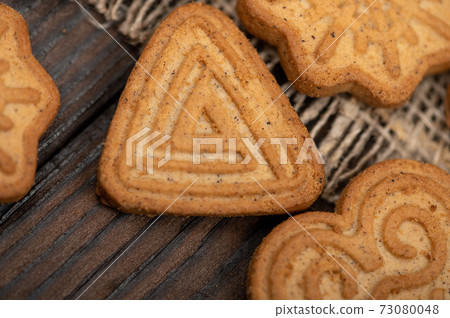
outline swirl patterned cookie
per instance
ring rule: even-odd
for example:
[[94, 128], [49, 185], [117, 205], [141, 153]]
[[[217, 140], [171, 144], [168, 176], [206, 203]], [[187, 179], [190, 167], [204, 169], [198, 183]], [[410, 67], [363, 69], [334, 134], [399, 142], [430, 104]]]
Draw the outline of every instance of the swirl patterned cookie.
[[151, 215], [158, 214], [238, 216], [285, 213], [262, 188], [262, 186], [290, 211], [305, 209], [315, 201], [322, 190], [324, 173], [319, 154], [308, 132], [255, 49], [228, 17], [213, 7], [196, 3], [177, 8], [160, 25], [148, 43], [129, 79], [110, 127], [98, 169], [98, 192], [104, 203], [126, 212]]
[[342, 92], [349, 92], [367, 103], [377, 107], [397, 107], [407, 101], [418, 84], [425, 75], [444, 71], [450, 68], [450, 0], [416, 0], [412, 1], [400, 0], [362, 0], [334, 0], [330, 1], [308, 0], [239, 0], [238, 5], [239, 16], [249, 32], [277, 47], [280, 55], [282, 65], [290, 81], [295, 81], [295, 87], [301, 92], [314, 97], [329, 96]]
[[409, 160], [391, 160], [379, 163], [365, 170], [349, 183], [338, 202], [335, 213], [319, 212], [310, 212], [293, 217], [276, 227], [263, 241], [256, 251], [249, 267], [247, 291], [250, 299], [441, 299], [450, 299], [450, 174], [432, 165]]
[[58, 89], [50, 77], [32, 54], [26, 23], [20, 14], [4, 4], [0, 4], [0, 203], [13, 202], [22, 198], [33, 185], [37, 159], [38, 140], [56, 115], [59, 107], [60, 99]]

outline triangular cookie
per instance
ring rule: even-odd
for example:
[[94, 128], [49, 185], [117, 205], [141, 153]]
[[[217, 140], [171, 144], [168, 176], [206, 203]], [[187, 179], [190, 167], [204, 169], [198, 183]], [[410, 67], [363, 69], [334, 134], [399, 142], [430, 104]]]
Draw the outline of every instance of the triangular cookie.
[[[318, 153], [307, 131], [256, 51], [229, 18], [216, 9], [203, 4], [190, 4], [174, 10], [162, 23], [149, 42], [131, 75], [119, 102], [118, 108], [111, 124], [99, 165], [98, 193], [106, 204], [127, 212], [151, 215], [164, 212], [181, 215], [214, 215], [223, 216], [286, 213], [273, 199], [290, 212], [306, 208], [314, 202], [322, 190], [324, 172]], [[297, 143], [287, 145], [287, 160], [283, 161], [282, 147], [274, 138], [297, 138]], [[297, 161], [302, 153], [309, 160]]]
[[332, 0], [328, 1], [314, 0], [303, 1], [293, 0], [238, 0], [238, 15], [249, 32], [277, 47], [279, 52], [282, 65], [290, 81], [295, 81], [295, 87], [301, 92], [314, 97], [329, 96], [342, 92], [347, 92], [376, 107], [397, 107], [407, 101], [418, 84], [425, 75], [449, 70], [450, 64], [450, 0], [421, 1], [397, 0]]
[[53, 81], [32, 54], [27, 26], [21, 15], [10, 7], [0, 3], [0, 203], [11, 202], [21, 199], [30, 189], [34, 182], [37, 157], [38, 140], [57, 113], [60, 101], [59, 92]]

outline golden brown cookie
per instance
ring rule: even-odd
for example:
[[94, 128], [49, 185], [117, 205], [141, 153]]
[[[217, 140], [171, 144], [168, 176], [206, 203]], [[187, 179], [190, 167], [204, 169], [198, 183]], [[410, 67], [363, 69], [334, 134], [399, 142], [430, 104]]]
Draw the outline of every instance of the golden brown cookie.
[[397, 107], [407, 101], [418, 84], [425, 75], [444, 71], [450, 68], [450, 0], [437, 1], [433, 0], [376, 0], [336, 0], [330, 1], [308, 0], [304, 1], [292, 0], [238, 0], [238, 14], [249, 32], [278, 48], [282, 65], [290, 81], [295, 81], [295, 87], [301, 92], [314, 97], [329, 96], [342, 92], [348, 92], [369, 104], [378, 107]]
[[[323, 188], [323, 166], [315, 158], [317, 151], [306, 129], [254, 48], [228, 17], [212, 7], [196, 3], [177, 8], [163, 21], [147, 45], [129, 79], [110, 127], [98, 169], [98, 192], [104, 203], [127, 212], [150, 215], [162, 213], [169, 207], [167, 214], [186, 215], [208, 215], [227, 216], [284, 213], [261, 186], [289, 210], [296, 211], [306, 208], [314, 202]], [[282, 160], [281, 146], [272, 138], [297, 138], [298, 144], [286, 144], [286, 165]], [[200, 156], [195, 158], [194, 143], [202, 138], [221, 143], [202, 146]], [[254, 153], [249, 151], [249, 142], [254, 145], [262, 141], [261, 147]], [[302, 150], [313, 160], [296, 161]], [[154, 148], [154, 153], [149, 155], [149, 150]], [[262, 112], [273, 103], [272, 107]]]
[[0, 4], [0, 203], [13, 202], [23, 198], [33, 185], [36, 167], [38, 140], [56, 115], [59, 107], [60, 99], [58, 89], [50, 77], [32, 54], [27, 26], [25, 21], [19, 13], [4, 4]]
[[450, 174], [432, 165], [409, 160], [388, 160], [368, 168], [349, 183], [338, 202], [335, 213], [319, 212], [309, 212], [290, 218], [275, 228], [263, 241], [256, 251], [249, 267], [247, 291], [250, 299], [372, 299], [450, 299]]

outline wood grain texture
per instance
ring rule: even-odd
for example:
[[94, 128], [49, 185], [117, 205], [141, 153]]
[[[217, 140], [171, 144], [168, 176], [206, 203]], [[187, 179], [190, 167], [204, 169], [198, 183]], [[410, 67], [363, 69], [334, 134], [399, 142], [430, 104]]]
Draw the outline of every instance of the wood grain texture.
[[[5, 2], [22, 13], [28, 24], [34, 54], [56, 82], [61, 94], [61, 108], [57, 117], [40, 141], [38, 170], [35, 185], [30, 193], [18, 203], [0, 206], [0, 299], [74, 299], [79, 297], [87, 299], [245, 299], [245, 283], [247, 267], [253, 252], [266, 234], [287, 217], [210, 218], [162, 217], [149, 227], [153, 219], [120, 213], [101, 204], [95, 194], [96, 170], [103, 143], [119, 97], [134, 62], [103, 30], [97, 28], [73, 1], [40, 1], [10, 0]], [[109, 31], [123, 44], [127, 43], [111, 27]], [[138, 49], [124, 45], [134, 56], [138, 57]]]

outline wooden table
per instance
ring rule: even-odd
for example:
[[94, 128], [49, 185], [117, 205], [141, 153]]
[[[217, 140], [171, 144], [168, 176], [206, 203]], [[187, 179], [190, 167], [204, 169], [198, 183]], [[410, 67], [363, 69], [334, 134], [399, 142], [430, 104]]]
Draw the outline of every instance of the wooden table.
[[[247, 268], [253, 252], [266, 234], [286, 217], [208, 218], [163, 216], [136, 241], [153, 219], [140, 216], [128, 215], [102, 205], [95, 193], [97, 163], [107, 131], [120, 95], [134, 62], [105, 32], [94, 25], [73, 1], [46, 1], [9, 0], [5, 2], [23, 14], [28, 24], [34, 54], [56, 82], [61, 94], [61, 107], [57, 117], [40, 141], [36, 183], [29, 195], [16, 204], [0, 205], [0, 299], [105, 299], [244, 299]], [[137, 58], [139, 54], [138, 48], [133, 48], [112, 28], [108, 30]], [[325, 203], [319, 201], [311, 209], [323, 208]]]

